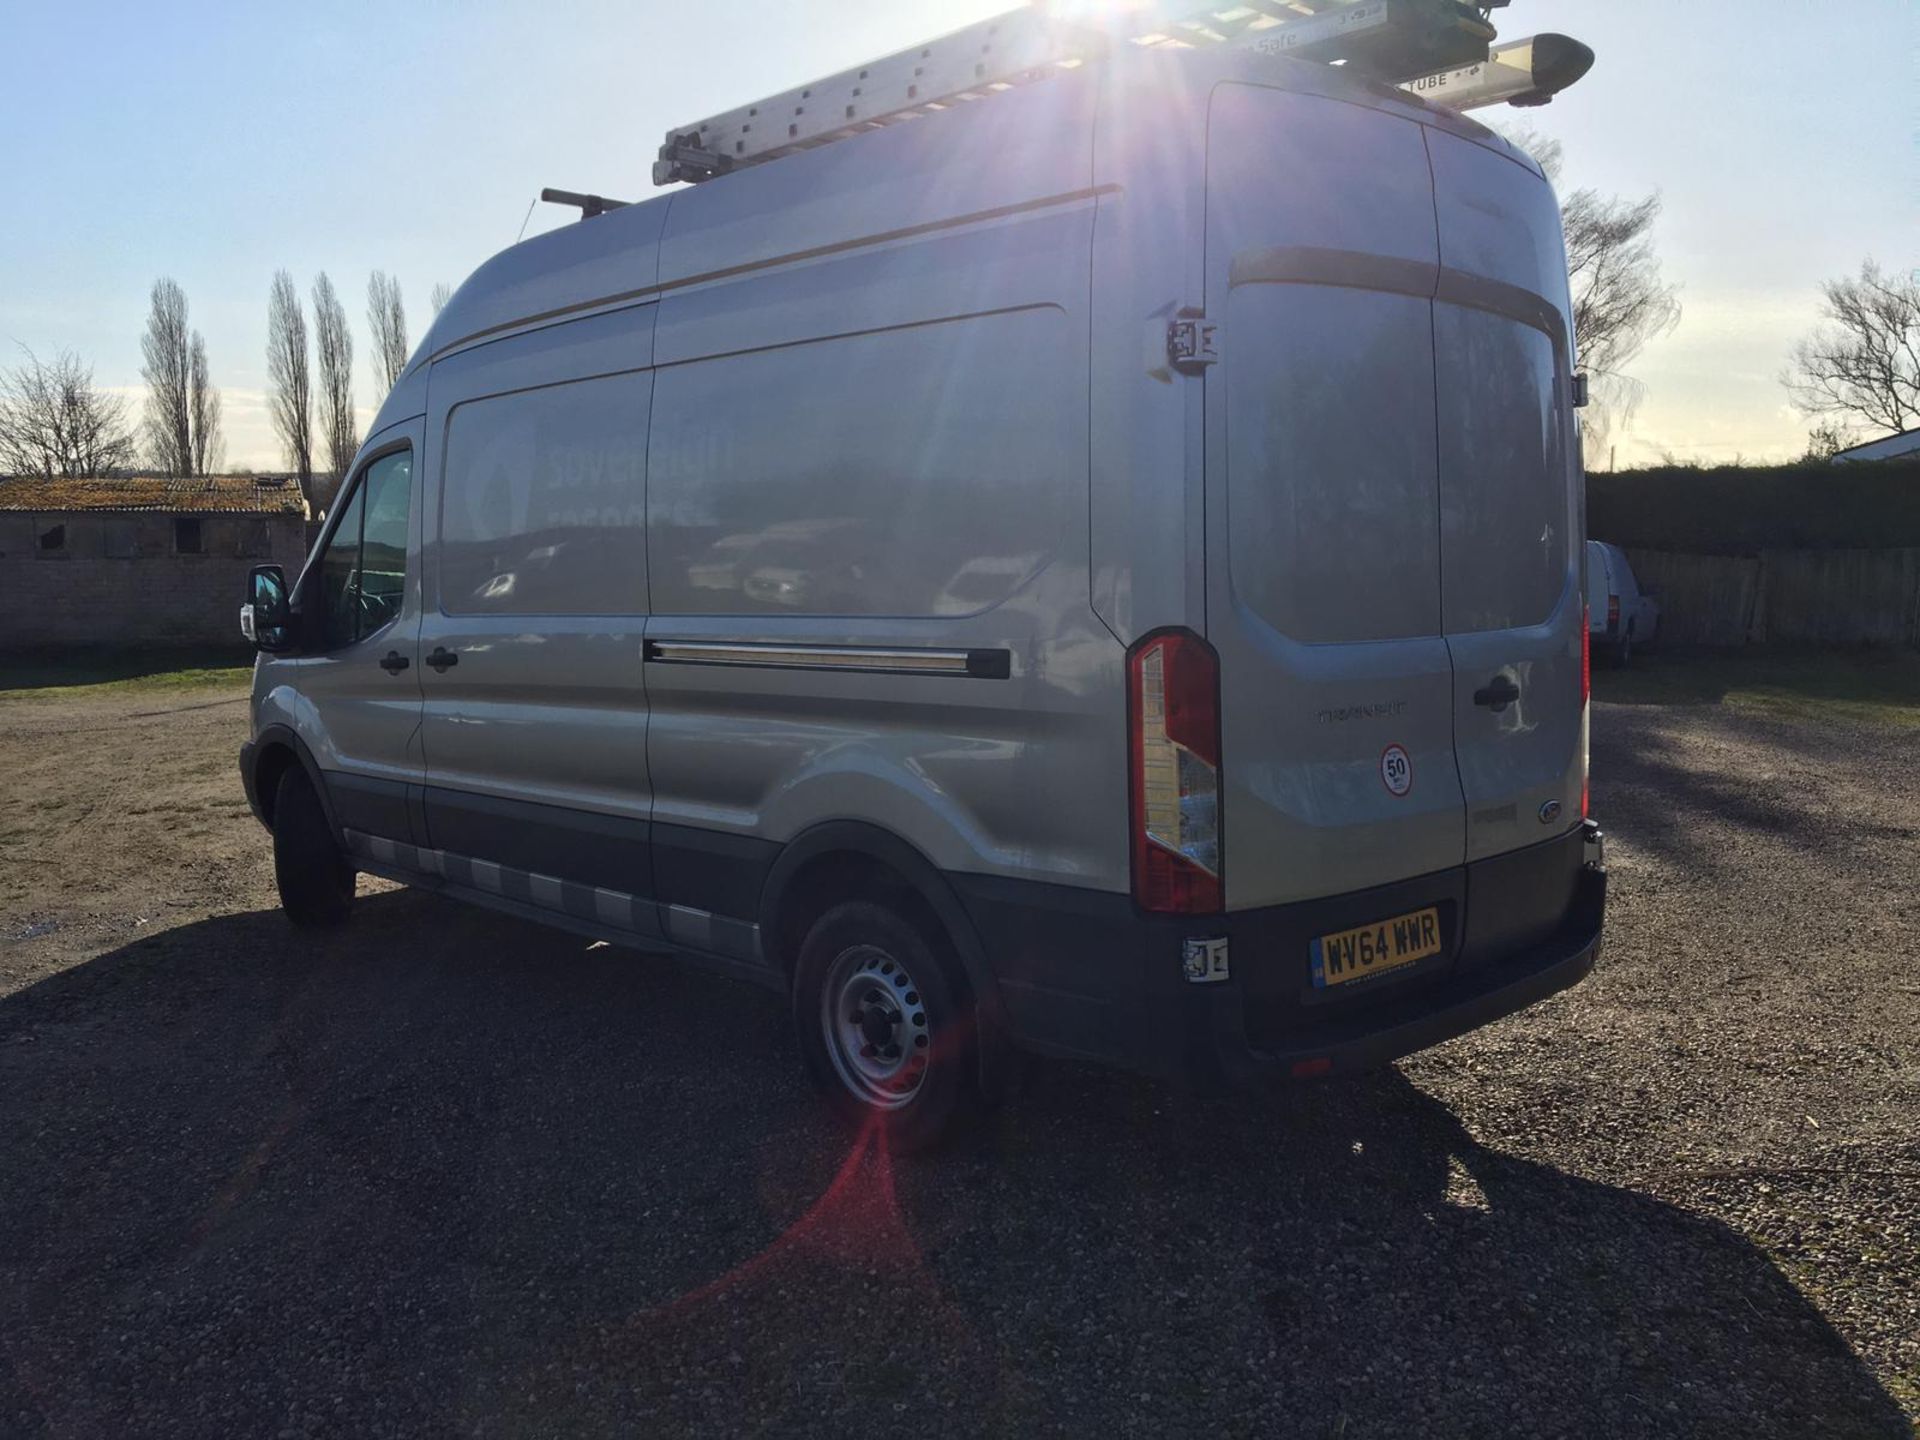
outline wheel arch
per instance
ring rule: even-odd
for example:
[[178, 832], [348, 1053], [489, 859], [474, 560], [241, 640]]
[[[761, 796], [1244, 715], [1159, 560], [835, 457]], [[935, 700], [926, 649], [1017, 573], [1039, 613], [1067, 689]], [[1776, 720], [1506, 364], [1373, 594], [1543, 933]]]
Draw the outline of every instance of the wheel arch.
[[306, 744], [292, 728], [281, 724], [264, 726], [254, 740], [252, 782], [263, 822], [272, 830], [275, 794], [279, 781], [291, 765], [299, 765], [305, 772], [318, 797], [330, 829], [338, 836], [340, 829], [323, 773]]
[[791, 985], [799, 947], [807, 928], [832, 905], [844, 899], [886, 899], [890, 891], [939, 927], [958, 961], [975, 1008], [980, 1040], [977, 1049], [983, 1090], [990, 1095], [1000, 1094], [1004, 1068], [1006, 1021], [998, 987], [979, 936], [956, 893], [936, 866], [909, 842], [880, 827], [860, 821], [827, 821], [807, 829], [787, 844], [767, 874], [760, 901], [760, 934], [764, 960]]

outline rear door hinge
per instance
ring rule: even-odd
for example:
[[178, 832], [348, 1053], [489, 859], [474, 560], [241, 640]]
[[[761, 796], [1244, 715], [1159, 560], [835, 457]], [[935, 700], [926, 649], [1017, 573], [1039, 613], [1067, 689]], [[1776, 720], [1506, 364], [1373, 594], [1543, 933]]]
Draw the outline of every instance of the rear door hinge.
[[1586, 408], [1589, 402], [1589, 376], [1585, 373], [1577, 373], [1571, 376], [1571, 404], [1573, 408]]
[[1167, 335], [1167, 357], [1172, 368], [1182, 374], [1199, 374], [1219, 360], [1218, 341], [1219, 324], [1202, 316], [1177, 318], [1169, 321]]

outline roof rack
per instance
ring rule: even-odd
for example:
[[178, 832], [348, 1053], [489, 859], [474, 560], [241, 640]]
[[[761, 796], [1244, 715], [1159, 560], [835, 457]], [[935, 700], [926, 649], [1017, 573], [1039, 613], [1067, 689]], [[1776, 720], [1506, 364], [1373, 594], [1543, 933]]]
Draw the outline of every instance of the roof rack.
[[595, 218], [612, 210], [626, 207], [630, 202], [588, 193], [573, 192], [546, 186], [541, 191], [539, 197], [541, 202], [580, 208], [582, 219]]
[[654, 183], [695, 182], [882, 127], [980, 100], [1101, 58], [1120, 45], [1188, 48], [1225, 44], [1352, 67], [1388, 83], [1410, 82], [1443, 71], [1486, 64], [1495, 31], [1486, 14], [1508, 0], [1158, 0], [1099, 21], [1078, 20], [1040, 1], [970, 26], [949, 35], [669, 132], [653, 168]]

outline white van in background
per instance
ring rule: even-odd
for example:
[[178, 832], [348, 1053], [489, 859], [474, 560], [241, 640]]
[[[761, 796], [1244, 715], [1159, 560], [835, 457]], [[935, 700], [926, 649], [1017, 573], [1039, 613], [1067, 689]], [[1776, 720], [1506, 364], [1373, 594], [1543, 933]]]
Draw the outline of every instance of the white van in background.
[[1649, 645], [1657, 636], [1660, 612], [1655, 598], [1641, 590], [1624, 550], [1610, 543], [1591, 540], [1587, 541], [1587, 600], [1592, 645], [1616, 664], [1626, 665], [1635, 647]]
[[1229, 1082], [1347, 1073], [1446, 1039], [1578, 982], [1599, 953], [1605, 892], [1598, 831], [1585, 821], [1587, 730], [1581, 488], [1567, 279], [1556, 197], [1533, 160], [1475, 122], [1354, 73], [1251, 49], [1139, 50], [590, 217], [500, 253], [458, 289], [386, 402], [303, 576], [256, 571], [248, 622], [260, 648], [241, 776], [273, 839], [282, 902], [298, 924], [341, 921], [364, 871], [642, 949], [669, 949], [787, 996], [810, 1071], [839, 1110], [909, 1146], [929, 1142], [975, 1099], [1000, 1093], [1018, 1050]]

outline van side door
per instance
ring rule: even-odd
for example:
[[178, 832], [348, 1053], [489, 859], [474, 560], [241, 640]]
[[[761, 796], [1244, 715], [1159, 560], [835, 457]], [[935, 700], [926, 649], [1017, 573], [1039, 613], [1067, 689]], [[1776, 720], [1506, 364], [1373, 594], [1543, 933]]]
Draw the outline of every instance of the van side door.
[[324, 774], [329, 801], [341, 827], [358, 835], [412, 843], [416, 837], [407, 795], [422, 779], [420, 672], [418, 662], [419, 592], [417, 476], [421, 422], [416, 419], [376, 435], [361, 452], [365, 457], [341, 487], [321, 540], [296, 586], [306, 642], [300, 654], [262, 656], [268, 683], [260, 689], [259, 722], [285, 722], [300, 736]]
[[450, 880], [620, 930], [654, 934], [649, 836], [652, 800], [646, 753], [647, 710], [641, 649], [648, 607], [645, 499], [654, 306], [650, 302], [471, 347], [435, 362], [429, 382], [426, 599], [420, 640], [427, 773], [426, 828]]

